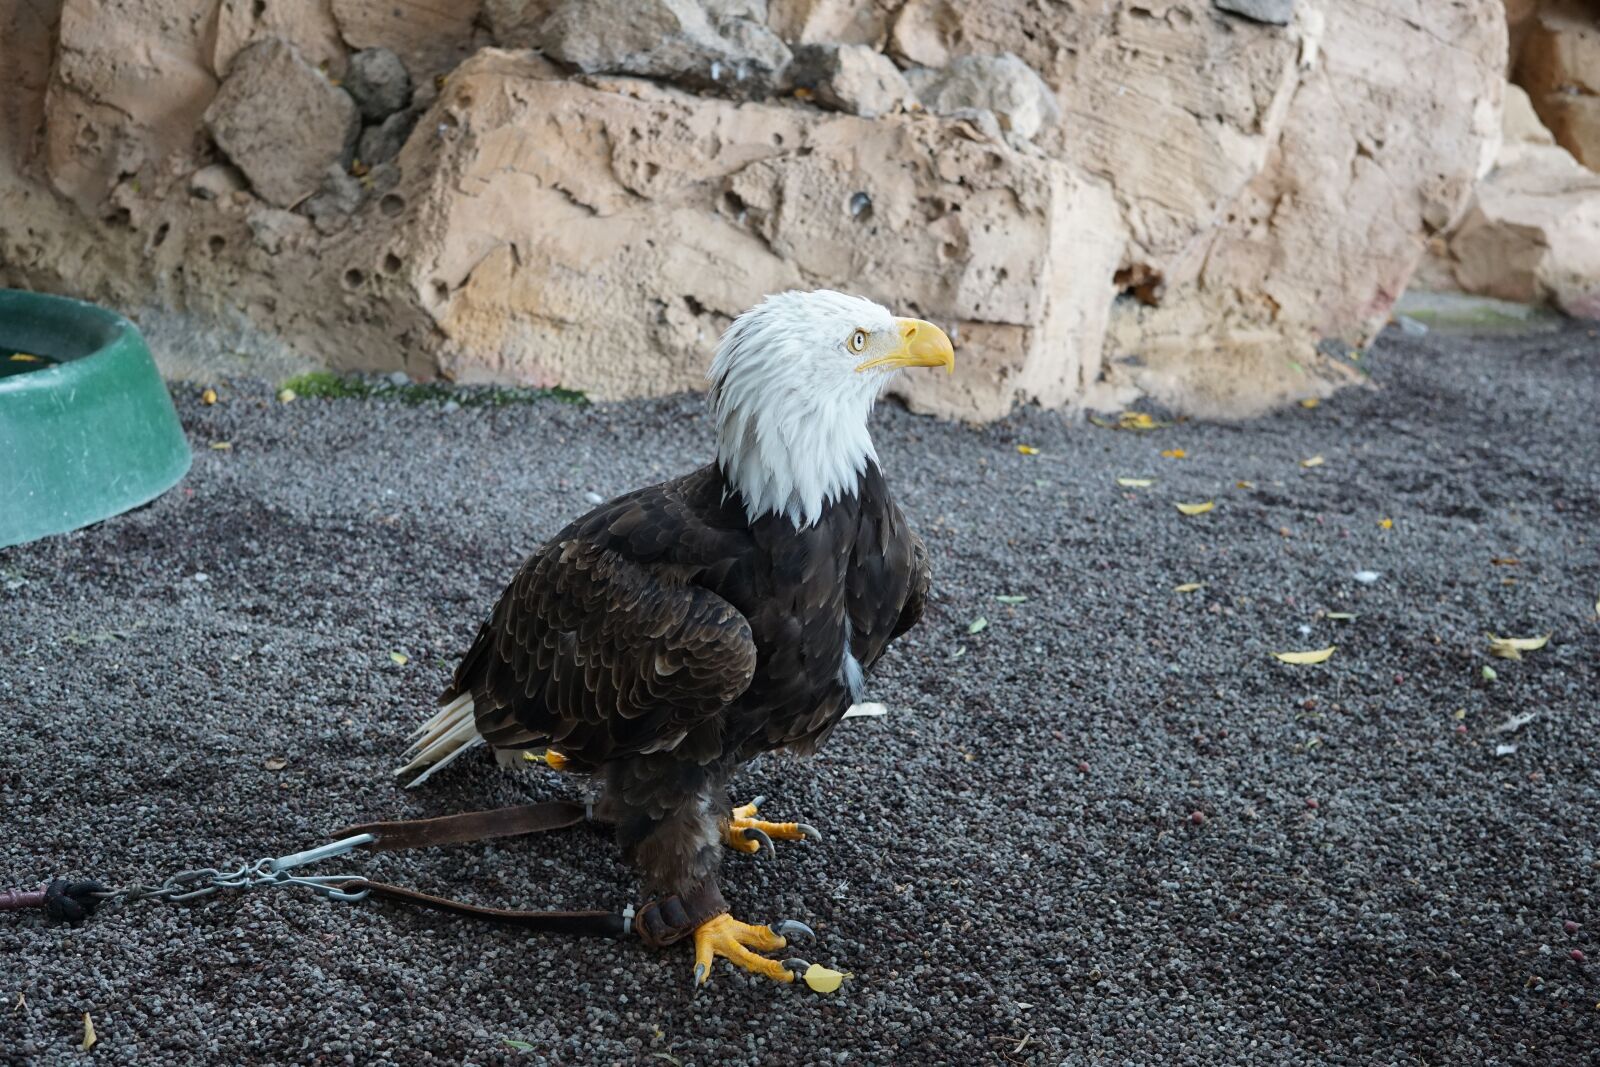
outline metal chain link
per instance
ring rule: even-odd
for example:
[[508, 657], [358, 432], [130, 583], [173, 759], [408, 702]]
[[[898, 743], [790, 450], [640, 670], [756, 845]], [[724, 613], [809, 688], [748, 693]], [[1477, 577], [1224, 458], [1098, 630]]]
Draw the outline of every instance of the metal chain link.
[[294, 868], [343, 855], [377, 839], [371, 834], [362, 834], [282, 857], [266, 857], [227, 871], [217, 868], [188, 869], [173, 873], [158, 885], [132, 884], [94, 894], [104, 903], [154, 900], [176, 903], [205, 897], [223, 889], [299, 886], [331, 899], [357, 902], [368, 896], [369, 890], [349, 891], [338, 888], [341, 883], [361, 879], [353, 875], [297, 875], [290, 873]]

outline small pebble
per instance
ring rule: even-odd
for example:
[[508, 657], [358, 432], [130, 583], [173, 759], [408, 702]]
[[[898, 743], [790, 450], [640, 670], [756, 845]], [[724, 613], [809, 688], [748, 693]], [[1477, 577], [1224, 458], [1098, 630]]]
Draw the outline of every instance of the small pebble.
[[1580, 924], [1573, 920], [1569, 919], [1563, 923], [1563, 929], [1568, 935], [1577, 933], [1580, 928]]
[[1207, 820], [1203, 812], [1196, 810], [1191, 813], [1189, 820], [1193, 825], [1201, 825]]
[[1575, 948], [1569, 951], [1569, 957], [1575, 962], [1580, 963], [1584, 963], [1586, 958], [1584, 952], [1580, 949]]

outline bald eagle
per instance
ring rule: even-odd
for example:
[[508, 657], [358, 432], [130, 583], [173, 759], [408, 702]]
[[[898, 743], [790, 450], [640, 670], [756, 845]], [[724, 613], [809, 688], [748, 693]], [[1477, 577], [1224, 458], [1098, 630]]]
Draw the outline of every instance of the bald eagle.
[[785, 933], [810, 931], [797, 922], [755, 927], [731, 919], [716, 884], [722, 846], [755, 853], [765, 841], [819, 836], [808, 825], [758, 821], [753, 804], [730, 810], [726, 787], [735, 768], [765, 751], [814, 752], [862, 693], [864, 675], [922, 613], [931, 580], [926, 549], [892, 498], [866, 425], [884, 386], [904, 367], [953, 367], [953, 346], [944, 331], [925, 320], [896, 317], [877, 303], [828, 290], [773, 295], [737, 318], [721, 338], [708, 376], [717, 437], [715, 461], [689, 474], [617, 497], [574, 521], [532, 555], [505, 590], [442, 694], [440, 711], [419, 730], [401, 773], [423, 780], [469, 749], [485, 743], [504, 760], [539, 751], [554, 766], [595, 775], [602, 782], [598, 806], [678, 937], [694, 936], [697, 984], [705, 981], [714, 956], [779, 981], [794, 981], [795, 969], [758, 953], [785, 947]]

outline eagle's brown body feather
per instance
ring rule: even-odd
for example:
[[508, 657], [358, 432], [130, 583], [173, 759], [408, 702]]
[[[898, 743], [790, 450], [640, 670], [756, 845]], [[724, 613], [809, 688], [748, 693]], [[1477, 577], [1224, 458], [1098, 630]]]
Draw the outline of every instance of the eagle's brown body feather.
[[799, 528], [787, 517], [768, 514], [752, 523], [717, 465], [617, 498], [575, 521], [533, 555], [506, 590], [459, 667], [444, 702], [470, 693], [479, 734], [496, 749], [554, 747], [578, 768], [604, 774], [602, 802], [654, 892], [683, 892], [714, 874], [720, 854], [718, 827], [727, 817], [726, 780], [737, 765], [773, 748], [814, 751], [856, 697], [848, 655], [865, 671], [920, 617], [930, 580], [925, 548], [894, 503], [876, 463], [869, 462], [854, 491], [827, 505], [819, 522]]

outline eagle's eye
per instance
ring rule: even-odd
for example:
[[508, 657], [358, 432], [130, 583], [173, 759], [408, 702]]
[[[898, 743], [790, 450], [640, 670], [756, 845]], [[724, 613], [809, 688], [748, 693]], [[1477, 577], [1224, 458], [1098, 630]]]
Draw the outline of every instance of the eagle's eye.
[[867, 344], [868, 336], [866, 331], [858, 328], [853, 332], [848, 341], [848, 346], [851, 352], [859, 354], [863, 351]]

